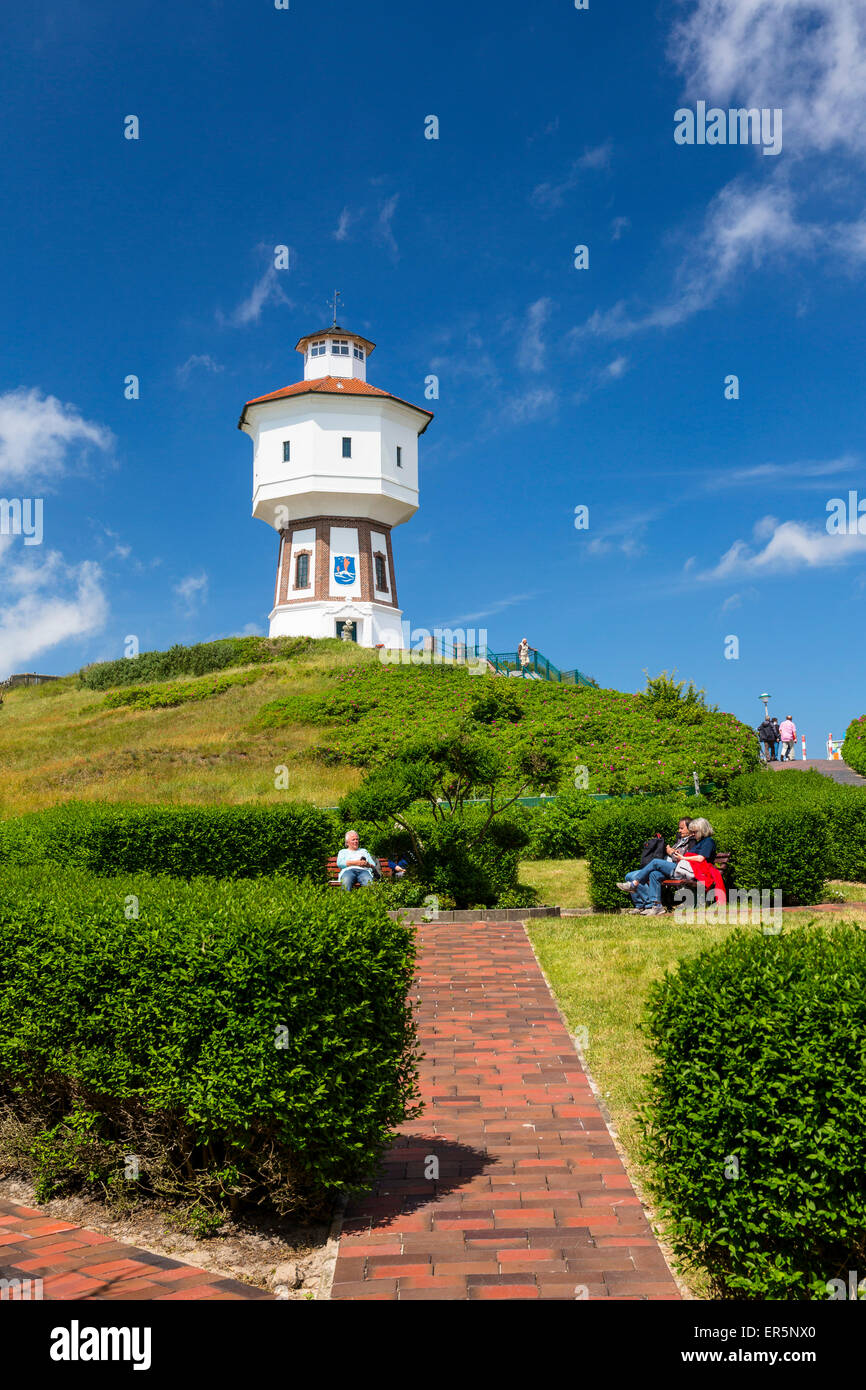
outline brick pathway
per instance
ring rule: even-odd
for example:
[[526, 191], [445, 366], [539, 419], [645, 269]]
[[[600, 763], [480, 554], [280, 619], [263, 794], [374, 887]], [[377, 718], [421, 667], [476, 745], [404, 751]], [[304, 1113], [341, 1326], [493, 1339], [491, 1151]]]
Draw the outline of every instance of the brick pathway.
[[798, 770], [802, 771], [815, 770], [820, 772], [840, 784], [861, 786], [866, 788], [866, 779], [855, 772], [842, 761], [825, 759], [808, 759], [804, 761], [777, 762], [771, 765], [771, 770], [779, 772]]
[[[423, 1300], [508, 1299], [675, 1299], [680, 1296], [618, 1155], [573, 1046], [520, 923], [485, 923], [470, 925], [430, 924], [419, 928], [419, 976], [416, 1005], [422, 1049], [421, 1082], [426, 1109], [422, 1118], [405, 1126], [386, 1158], [383, 1177], [371, 1195], [347, 1209], [331, 1295], [333, 1299]], [[434, 1180], [431, 1159], [438, 1160], [438, 1180]]]
[[0, 1297], [37, 1299], [41, 1295], [32, 1286], [33, 1280], [42, 1279], [41, 1297], [47, 1300], [158, 1300], [163, 1301], [273, 1299], [273, 1295], [238, 1281], [115, 1241], [109, 1237], [51, 1217], [39, 1210], [0, 1200], [0, 1279], [31, 1281], [31, 1287], [15, 1287]]

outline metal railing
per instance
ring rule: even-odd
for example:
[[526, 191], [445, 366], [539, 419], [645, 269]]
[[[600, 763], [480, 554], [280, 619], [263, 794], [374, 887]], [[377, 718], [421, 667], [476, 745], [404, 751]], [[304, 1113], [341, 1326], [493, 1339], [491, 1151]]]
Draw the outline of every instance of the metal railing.
[[[597, 688], [597, 680], [578, 670], [562, 671], [535, 649], [530, 648], [529, 655], [530, 659], [525, 668], [525, 673], [535, 675], [537, 678], [558, 683]], [[523, 672], [518, 652], [494, 653], [487, 651], [487, 660], [499, 674], [507, 675], [513, 672]]]

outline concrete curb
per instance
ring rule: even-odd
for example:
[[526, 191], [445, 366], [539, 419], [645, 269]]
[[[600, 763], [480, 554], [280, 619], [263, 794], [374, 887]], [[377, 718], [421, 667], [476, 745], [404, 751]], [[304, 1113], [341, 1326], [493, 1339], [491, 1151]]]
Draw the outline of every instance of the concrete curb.
[[532, 908], [457, 910], [438, 912], [434, 918], [425, 915], [421, 909], [409, 909], [391, 910], [388, 915], [395, 920], [401, 919], [413, 926], [432, 922], [443, 923], [506, 922], [520, 922], [532, 918], [558, 917], [562, 914], [560, 907], [534, 907]]

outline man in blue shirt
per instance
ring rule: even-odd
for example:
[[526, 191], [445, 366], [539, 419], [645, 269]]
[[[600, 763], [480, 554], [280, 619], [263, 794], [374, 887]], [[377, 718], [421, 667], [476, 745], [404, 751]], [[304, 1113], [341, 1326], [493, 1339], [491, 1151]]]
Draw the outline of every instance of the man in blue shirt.
[[360, 839], [357, 831], [351, 830], [346, 833], [345, 840], [346, 847], [337, 854], [337, 864], [341, 886], [346, 891], [351, 891], [355, 887], [369, 886], [373, 881], [373, 869], [376, 863], [366, 849], [360, 847]]

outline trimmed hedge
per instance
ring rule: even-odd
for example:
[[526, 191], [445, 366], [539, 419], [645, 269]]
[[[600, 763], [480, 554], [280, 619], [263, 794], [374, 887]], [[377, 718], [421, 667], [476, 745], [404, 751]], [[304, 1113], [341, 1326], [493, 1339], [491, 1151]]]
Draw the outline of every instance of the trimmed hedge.
[[0, 859], [23, 865], [50, 861], [108, 875], [132, 872], [163, 873], [185, 878], [206, 874], [224, 878], [254, 877], [274, 873], [324, 880], [326, 858], [334, 852], [336, 827], [330, 814], [303, 802], [263, 807], [180, 807], [69, 803], [0, 823]]
[[853, 770], [866, 777], [866, 715], [853, 720], [847, 730], [842, 749], [842, 756], [845, 763]]
[[651, 1165], [653, 1193], [669, 1223], [665, 1234], [680, 1260], [709, 1274], [716, 1297], [769, 1300], [827, 1299], [827, 1282], [864, 1268], [866, 1238], [866, 934], [853, 923], [825, 930], [811, 925], [775, 936], [738, 930], [724, 942], [683, 963], [650, 989], [646, 1022], [655, 1055], [651, 1097], [645, 1111], [645, 1157]]
[[[828, 817], [824, 807], [801, 800], [785, 806], [773, 801], [727, 809], [691, 803], [686, 811], [665, 799], [640, 803], [610, 805], [596, 808], [587, 819], [586, 838], [592, 905], [601, 910], [618, 910], [626, 901], [616, 884], [630, 870], [639, 867], [641, 844], [656, 833], [663, 833], [668, 843], [673, 843], [679, 818], [684, 814], [692, 818], [703, 815], [713, 824], [718, 849], [732, 852], [730, 882], [740, 890], [781, 890], [783, 901], [810, 904], [820, 901], [832, 856]], [[866, 846], [866, 834], [862, 843], [849, 841], [847, 853], [852, 863]], [[860, 824], [866, 833], [866, 816]]]
[[777, 774], [766, 772], [742, 776], [732, 782], [728, 790], [729, 803], [733, 806], [760, 805], [781, 805], [788, 809], [806, 805], [820, 810], [826, 825], [827, 841], [825, 864], [826, 877], [852, 881], [866, 881], [866, 789], [838, 784], [816, 771]]
[[20, 1125], [19, 1159], [37, 1177], [40, 1197], [90, 1184], [106, 1193], [131, 1193], [124, 1176], [124, 1156], [137, 1155], [142, 1163], [138, 1188], [219, 1210], [228, 1202], [265, 1200], [279, 1212], [314, 1209], [330, 1195], [355, 1189], [372, 1178], [392, 1129], [409, 1115], [415, 1090], [415, 1030], [406, 1000], [413, 973], [413, 934], [390, 918], [377, 895], [335, 893], [282, 880], [226, 883], [138, 877], [106, 882], [76, 870], [0, 870], [0, 1106], [5, 1137]]

